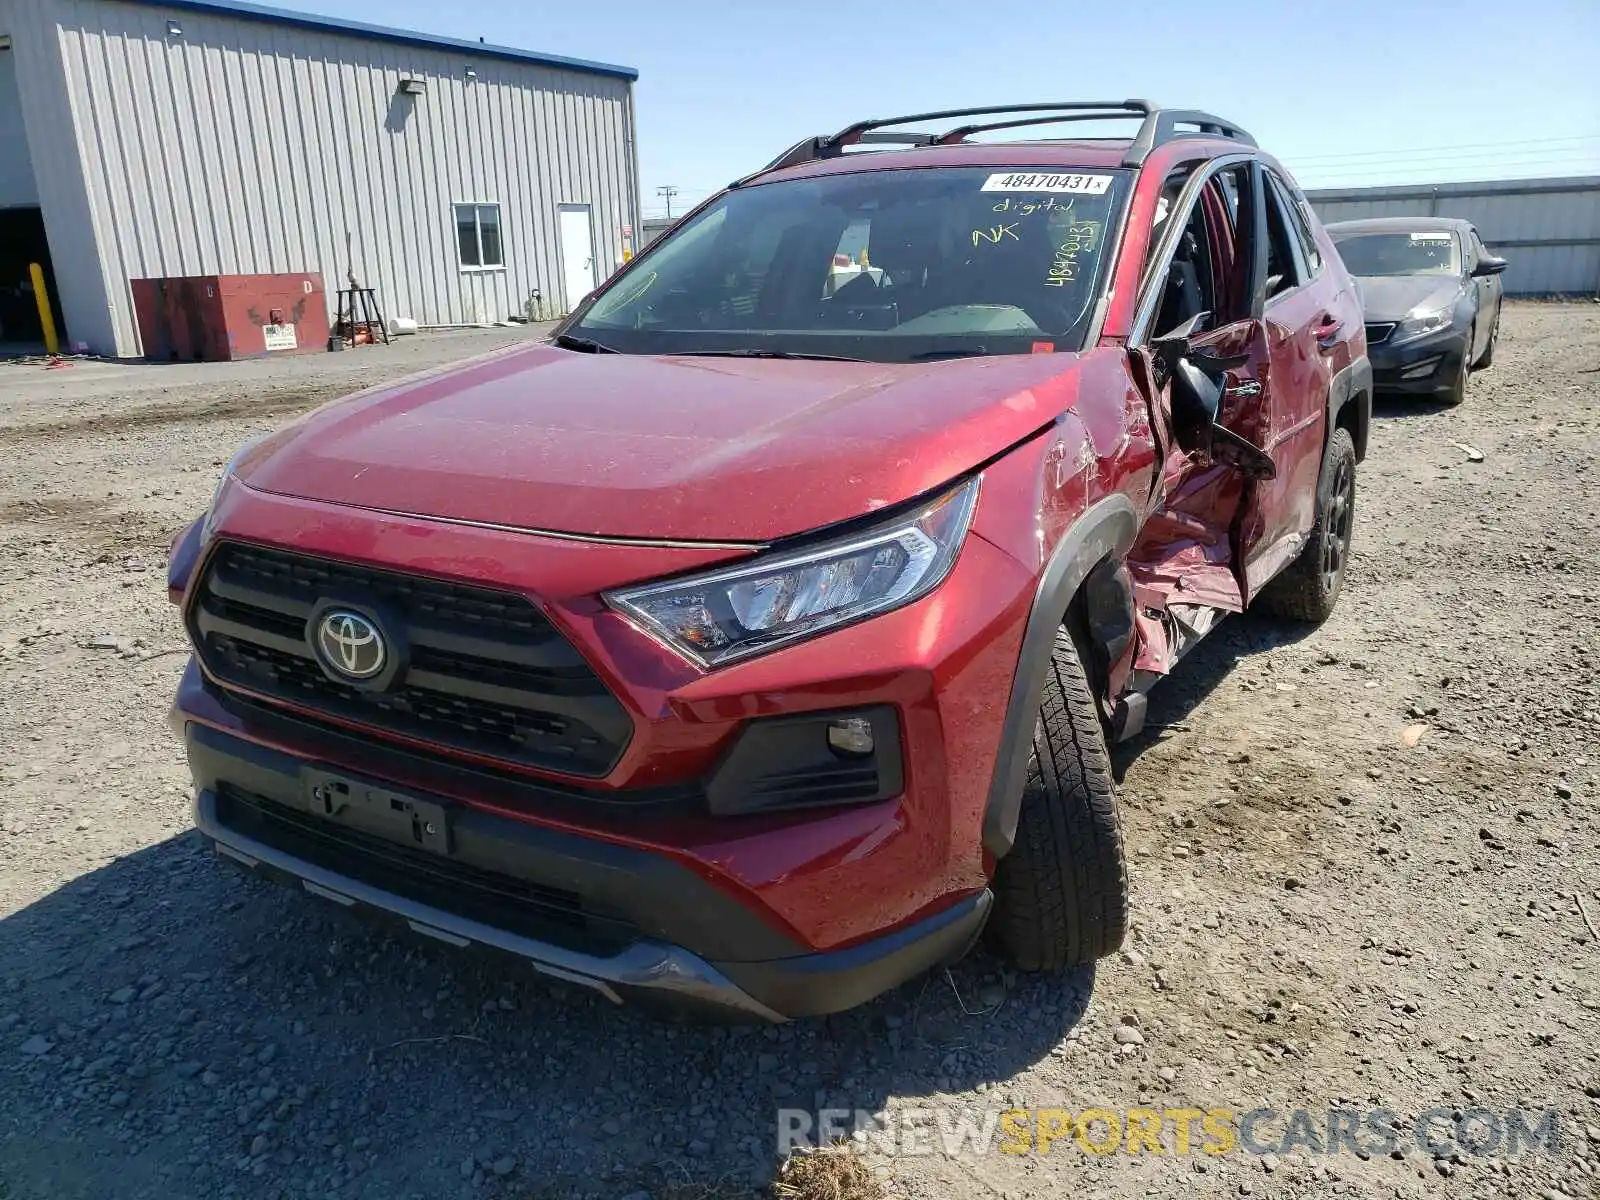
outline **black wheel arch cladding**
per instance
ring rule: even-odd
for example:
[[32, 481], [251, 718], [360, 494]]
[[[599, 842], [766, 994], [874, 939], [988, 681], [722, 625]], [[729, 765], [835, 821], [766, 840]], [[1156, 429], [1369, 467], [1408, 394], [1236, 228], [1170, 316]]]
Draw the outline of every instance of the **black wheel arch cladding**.
[[[1131, 499], [1117, 492], [1090, 506], [1055, 547], [1039, 579], [1010, 692], [985, 811], [982, 836], [985, 849], [999, 860], [1014, 845], [1029, 751], [1056, 631], [1067, 615], [1075, 596], [1093, 571], [1107, 559], [1121, 560], [1131, 548], [1138, 533], [1138, 514]], [[1103, 625], [1108, 633], [1118, 634], [1113, 618], [1090, 615], [1091, 622]], [[1115, 588], [1115, 570], [1109, 573], [1107, 595]]]
[[1327, 404], [1327, 423], [1325, 437], [1330, 436], [1332, 430], [1342, 425], [1349, 429], [1358, 463], [1365, 459], [1371, 418], [1372, 400], [1374, 388], [1373, 371], [1370, 361], [1365, 355], [1354, 360], [1334, 375], [1330, 383]]

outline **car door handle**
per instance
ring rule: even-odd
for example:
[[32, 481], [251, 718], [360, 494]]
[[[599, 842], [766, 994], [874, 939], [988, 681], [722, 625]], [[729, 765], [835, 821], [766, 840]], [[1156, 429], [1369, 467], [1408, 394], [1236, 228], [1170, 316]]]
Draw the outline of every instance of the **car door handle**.
[[1262, 389], [1260, 382], [1256, 380], [1248, 380], [1227, 385], [1224, 390], [1226, 395], [1243, 397], [1256, 396], [1260, 394]]
[[1337, 318], [1330, 314], [1324, 313], [1318, 318], [1318, 322], [1313, 331], [1321, 348], [1329, 350], [1337, 341], [1344, 324]]

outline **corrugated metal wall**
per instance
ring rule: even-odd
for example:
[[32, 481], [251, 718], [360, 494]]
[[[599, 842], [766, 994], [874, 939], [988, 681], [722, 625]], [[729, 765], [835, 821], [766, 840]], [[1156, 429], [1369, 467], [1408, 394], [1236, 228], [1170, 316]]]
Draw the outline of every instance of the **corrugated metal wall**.
[[39, 201], [23, 122], [14, 51], [0, 48], [0, 208], [37, 206]]
[[[0, 0], [0, 32], [12, 32], [20, 55], [54, 56], [65, 92], [51, 94], [47, 70], [22, 83], [35, 165], [43, 139], [54, 157], [75, 145], [91, 218], [86, 226], [42, 200], [70, 336], [101, 352], [138, 353], [127, 280], [149, 276], [321, 271], [330, 298], [349, 268], [377, 291], [386, 313], [433, 324], [479, 323], [522, 312], [536, 290], [548, 314], [564, 308], [557, 212], [561, 204], [591, 205], [598, 280], [621, 261], [621, 227], [638, 223], [631, 85], [626, 79], [211, 13], [111, 0]], [[461, 271], [451, 205], [467, 201], [500, 203], [506, 264], [502, 271]], [[424, 80], [424, 95], [396, 95], [402, 76]]]
[[10, 35], [20, 106], [37, 199], [44, 221], [65, 335], [108, 354], [118, 352], [106, 278], [99, 256], [81, 154], [76, 152], [76, 136], [57, 31], [50, 15], [50, 0], [0, 0], [0, 33]]
[[1487, 246], [1511, 261], [1504, 278], [1507, 295], [1600, 295], [1600, 177], [1516, 180], [1438, 185], [1312, 190], [1306, 194], [1324, 223], [1375, 217], [1436, 215], [1461, 218], [1473, 222]]

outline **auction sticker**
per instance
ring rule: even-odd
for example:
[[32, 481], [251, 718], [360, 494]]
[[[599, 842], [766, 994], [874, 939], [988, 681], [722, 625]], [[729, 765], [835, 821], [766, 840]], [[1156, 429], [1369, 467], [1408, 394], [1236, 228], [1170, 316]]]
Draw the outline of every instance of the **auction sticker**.
[[987, 192], [1036, 192], [1099, 195], [1107, 191], [1112, 181], [1112, 176], [1075, 173], [1014, 173], [990, 174], [980, 190]]

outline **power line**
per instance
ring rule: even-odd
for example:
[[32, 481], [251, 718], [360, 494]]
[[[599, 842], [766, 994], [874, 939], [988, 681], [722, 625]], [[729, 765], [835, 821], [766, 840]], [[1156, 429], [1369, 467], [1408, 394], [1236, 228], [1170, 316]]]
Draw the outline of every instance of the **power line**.
[[[1361, 165], [1355, 160], [1393, 159], [1410, 160], [1420, 157], [1452, 156], [1464, 151], [1480, 151], [1468, 157], [1480, 157], [1500, 151], [1512, 152], [1537, 147], [1569, 148], [1557, 144], [1600, 142], [1600, 135], [1581, 135], [1570, 137], [1467, 144], [1410, 149], [1391, 149], [1329, 155], [1312, 155], [1299, 158], [1300, 162], [1332, 165], [1349, 162], [1353, 165]], [[1581, 152], [1583, 147], [1569, 146], [1572, 150]]]
[[665, 203], [666, 216], [669, 220], [672, 216], [672, 200], [681, 191], [677, 186], [665, 185], [656, 188], [656, 193], [664, 198]]
[[1298, 177], [1301, 186], [1309, 190], [1322, 190], [1352, 187], [1398, 187], [1444, 185], [1467, 182], [1506, 182], [1544, 178], [1552, 175], [1552, 169], [1533, 164], [1520, 165], [1512, 174], [1482, 175], [1460, 171], [1423, 177], [1412, 174], [1401, 174], [1354, 176], [1343, 174], [1309, 175]]
[[1519, 168], [1546, 167], [1586, 171], [1600, 170], [1600, 154], [1551, 155], [1532, 152], [1526, 155], [1514, 155], [1475, 159], [1462, 158], [1450, 160], [1339, 165], [1309, 165], [1290, 162], [1297, 175], [1318, 176], [1351, 176], [1362, 177], [1380, 174], [1389, 175], [1400, 173], [1437, 173], [1460, 174], [1465, 171], [1496, 171], [1511, 167]]
[[1327, 162], [1284, 156], [1285, 162], [1298, 169], [1310, 173], [1348, 172], [1366, 173], [1415, 167], [1424, 170], [1453, 169], [1465, 166], [1482, 165], [1487, 167], [1523, 162], [1543, 162], [1579, 164], [1600, 162], [1600, 145], [1593, 149], [1581, 148], [1529, 149], [1498, 154], [1458, 154], [1430, 159], [1418, 158], [1341, 163]]
[[1410, 168], [1397, 164], [1391, 167], [1366, 171], [1348, 171], [1336, 169], [1314, 169], [1293, 171], [1294, 177], [1303, 183], [1309, 179], [1359, 182], [1369, 180], [1396, 182], [1409, 179], [1416, 181], [1486, 181], [1509, 176], [1528, 177], [1538, 176], [1586, 178], [1600, 174], [1600, 162], [1588, 162], [1527, 160], [1507, 163], [1443, 166], [1418, 165]]

